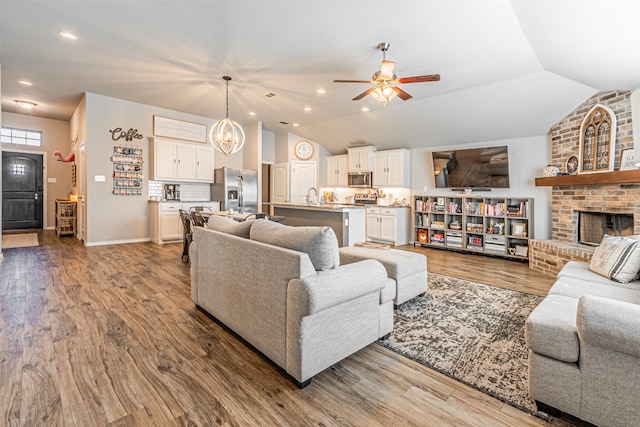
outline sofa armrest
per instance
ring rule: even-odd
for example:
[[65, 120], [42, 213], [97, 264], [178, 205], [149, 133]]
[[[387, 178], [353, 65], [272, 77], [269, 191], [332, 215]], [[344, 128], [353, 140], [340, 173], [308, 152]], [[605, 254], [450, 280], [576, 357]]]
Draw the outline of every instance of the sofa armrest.
[[316, 275], [290, 280], [288, 287], [288, 304], [296, 304], [296, 311], [302, 316], [312, 315], [325, 309], [370, 293], [379, 292], [386, 286], [388, 279], [386, 270], [382, 264], [375, 260], [366, 260], [351, 264], [343, 265], [333, 269], [321, 272]]
[[577, 329], [580, 340], [602, 348], [610, 349], [618, 352], [640, 357], [640, 305], [594, 296], [584, 296], [579, 300], [577, 316]]

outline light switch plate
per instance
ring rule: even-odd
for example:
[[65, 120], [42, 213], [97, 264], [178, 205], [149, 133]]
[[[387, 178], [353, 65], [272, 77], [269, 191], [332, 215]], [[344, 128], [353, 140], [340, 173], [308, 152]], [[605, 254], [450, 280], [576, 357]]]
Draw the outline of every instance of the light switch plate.
[[106, 177], [103, 175], [95, 175], [94, 180], [95, 178], [95, 182], [104, 182], [106, 181]]
[[57, 178], [53, 177], [49, 177], [48, 179], [47, 177], [47, 182], [50, 183], [57, 183]]

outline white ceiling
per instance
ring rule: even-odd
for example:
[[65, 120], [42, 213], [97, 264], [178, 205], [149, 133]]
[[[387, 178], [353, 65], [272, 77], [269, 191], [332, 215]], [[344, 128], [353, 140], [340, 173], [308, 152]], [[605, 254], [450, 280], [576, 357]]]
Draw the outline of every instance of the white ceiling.
[[[383, 148], [440, 146], [547, 134], [550, 126], [599, 90], [632, 90], [640, 87], [640, 1], [619, 1], [480, 1], [327, 1], [55, 1], [0, 0], [0, 20], [2, 111], [25, 113], [13, 101], [17, 99], [31, 99], [39, 105], [28, 114], [68, 121], [84, 91], [213, 118], [224, 118], [224, 74], [234, 77], [230, 85], [230, 117], [244, 124], [260, 119], [266, 128], [277, 132], [286, 130], [319, 142], [334, 154], [350, 145], [368, 143]], [[398, 77], [439, 73], [442, 81], [401, 85], [414, 98], [408, 101], [392, 100], [386, 108], [369, 97], [356, 102], [350, 100], [369, 86], [365, 84], [334, 84], [333, 79], [367, 79], [379, 68], [382, 57], [376, 46], [382, 40], [392, 44], [386, 58], [395, 61]], [[56, 35], [59, 30], [75, 32], [80, 38], [72, 42]], [[27, 79], [34, 85], [26, 88], [17, 81]], [[263, 96], [270, 91], [278, 95], [271, 98]], [[323, 96], [315, 92], [320, 88], [327, 90]]]

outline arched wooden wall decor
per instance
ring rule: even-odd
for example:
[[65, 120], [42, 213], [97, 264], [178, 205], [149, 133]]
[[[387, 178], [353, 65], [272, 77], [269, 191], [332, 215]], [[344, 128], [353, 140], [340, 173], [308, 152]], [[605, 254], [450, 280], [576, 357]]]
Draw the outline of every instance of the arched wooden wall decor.
[[616, 122], [616, 117], [614, 112], [609, 108], [601, 104], [597, 104], [588, 112], [581, 125], [580, 132], [580, 140], [579, 173], [589, 173], [613, 171], [615, 156]]

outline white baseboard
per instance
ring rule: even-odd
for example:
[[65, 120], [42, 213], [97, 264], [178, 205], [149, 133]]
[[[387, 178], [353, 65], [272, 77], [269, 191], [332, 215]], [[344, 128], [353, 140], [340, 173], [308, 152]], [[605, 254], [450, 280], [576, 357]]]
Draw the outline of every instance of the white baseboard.
[[115, 240], [111, 241], [85, 242], [85, 247], [97, 246], [108, 245], [121, 244], [136, 243], [149, 242], [152, 240], [149, 238], [140, 238], [138, 239]]

